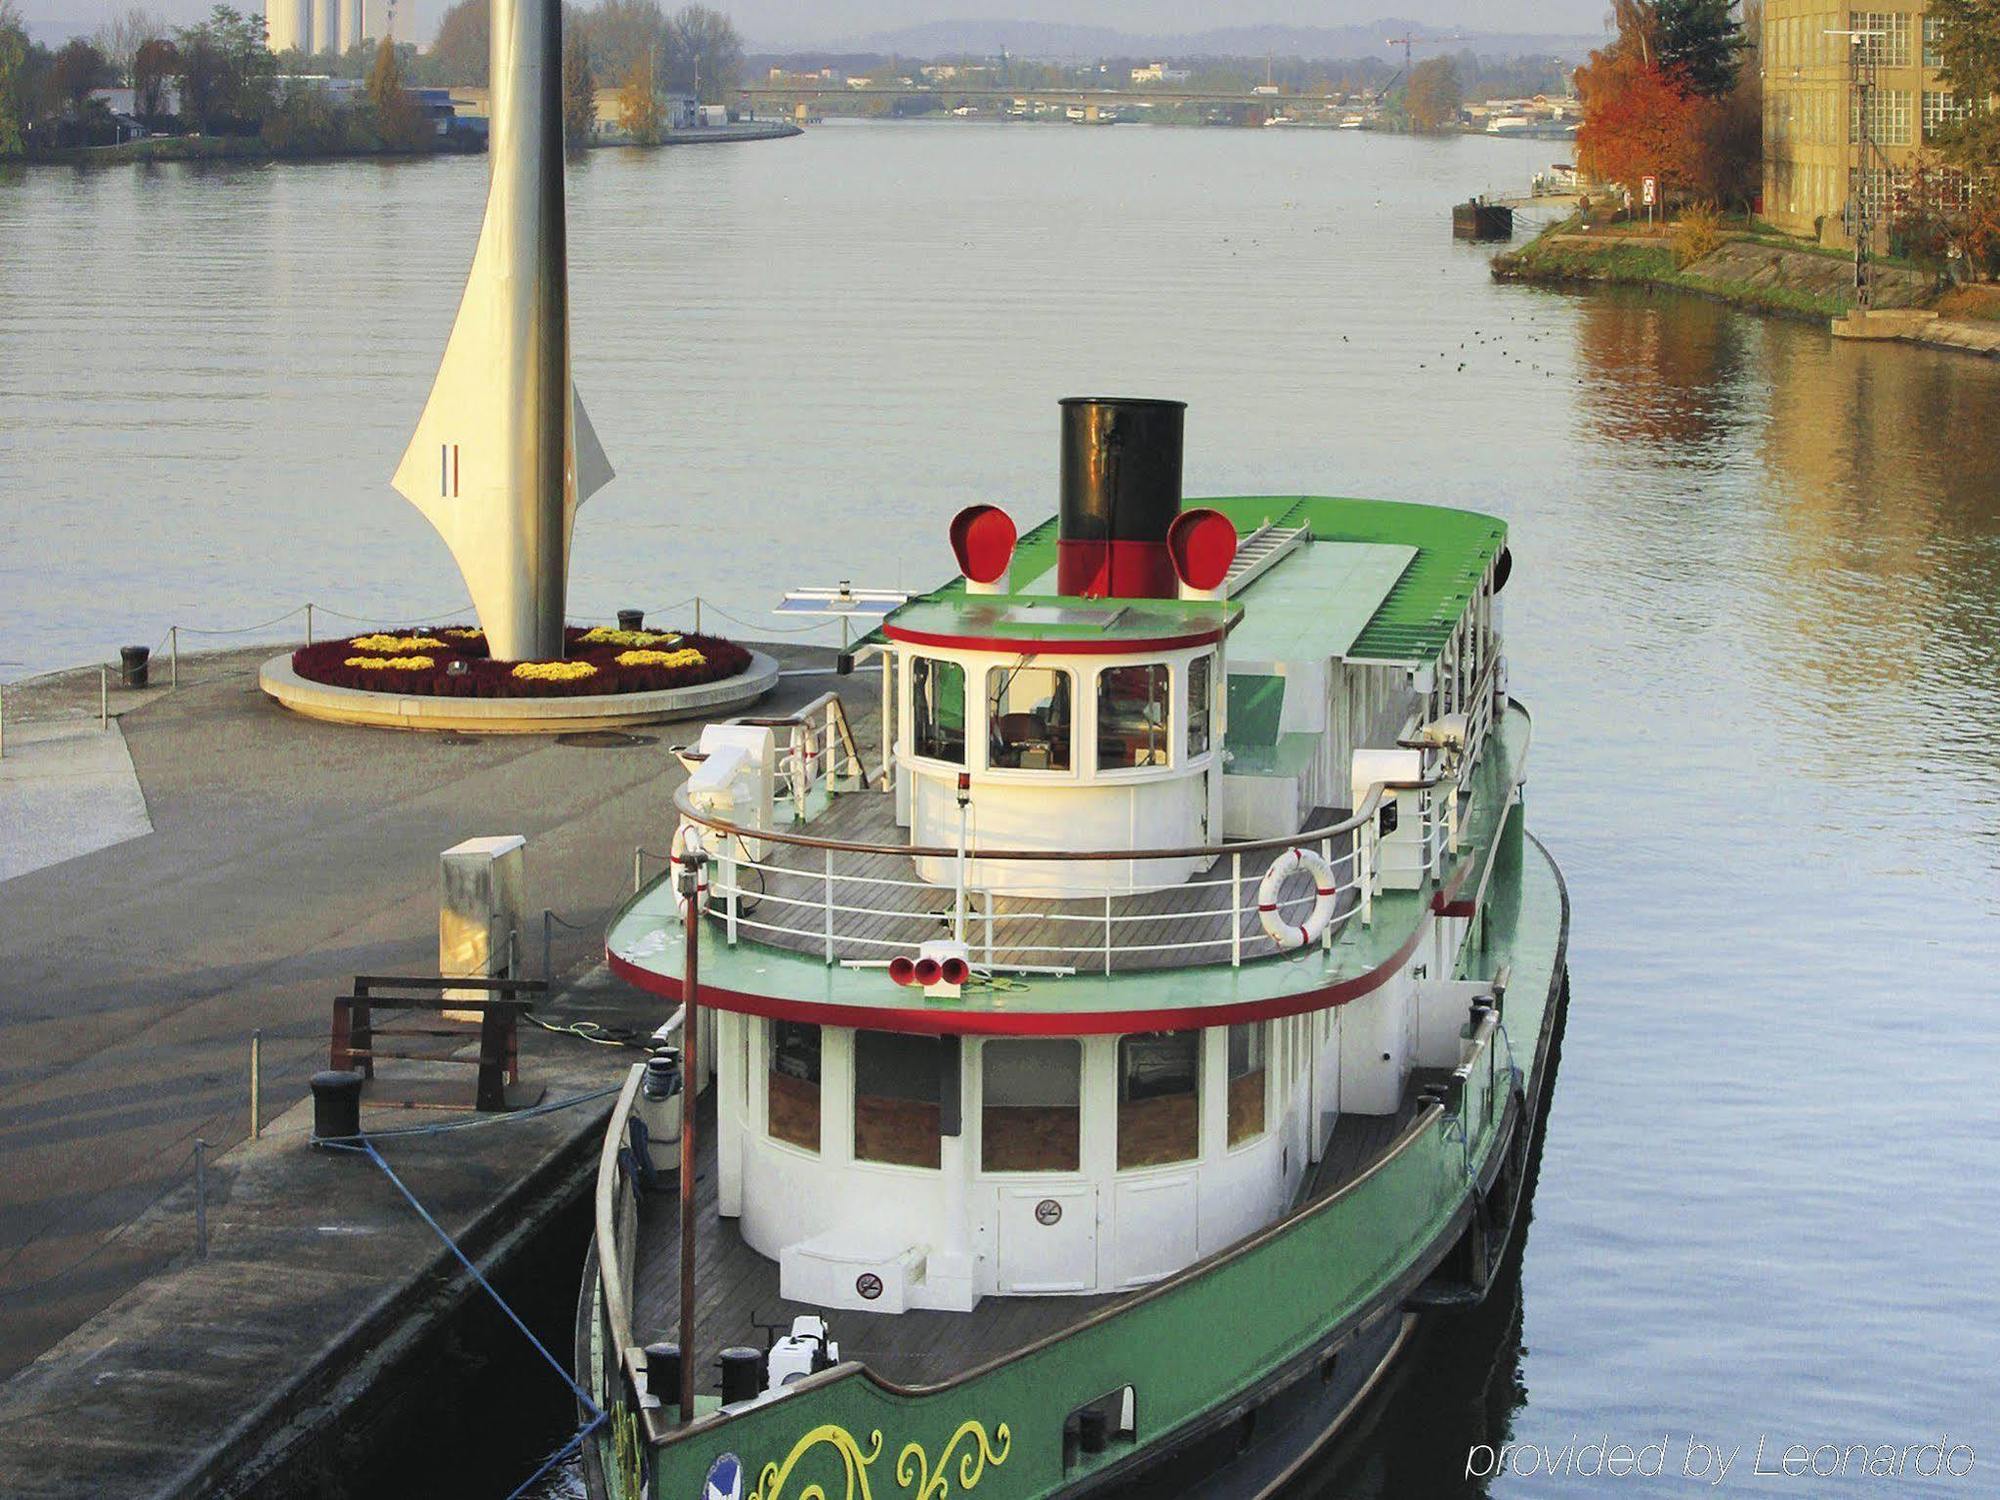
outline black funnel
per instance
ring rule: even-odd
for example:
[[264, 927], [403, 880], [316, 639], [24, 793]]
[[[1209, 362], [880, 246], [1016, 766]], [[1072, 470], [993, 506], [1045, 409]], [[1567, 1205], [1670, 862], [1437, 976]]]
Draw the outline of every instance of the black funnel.
[[1167, 532], [1180, 512], [1185, 402], [1135, 398], [1074, 397], [1063, 399], [1060, 514], [1058, 552], [1058, 591], [1063, 594], [1122, 598], [1175, 597], [1178, 582], [1166, 546]]

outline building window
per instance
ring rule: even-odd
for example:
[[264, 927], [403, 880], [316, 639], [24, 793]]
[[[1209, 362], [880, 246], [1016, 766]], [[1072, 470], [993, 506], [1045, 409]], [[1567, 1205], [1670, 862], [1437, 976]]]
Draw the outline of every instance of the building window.
[[1200, 1031], [1137, 1033], [1119, 1039], [1117, 1166], [1122, 1169], [1162, 1165], [1195, 1159], [1199, 1153], [1199, 1121]]
[[[1910, 91], [1879, 89], [1869, 90], [1867, 97], [1868, 138], [1876, 145], [1905, 146], [1912, 143], [1912, 119], [1913, 99]], [[1850, 144], [1859, 144], [1862, 138], [1863, 109], [1859, 91], [1850, 100]]]
[[1971, 113], [1970, 101], [1958, 102], [1952, 92], [1925, 90], [1922, 95], [1922, 120], [1923, 134], [1926, 139], [1932, 139], [1946, 127], [1968, 117]]
[[1844, 39], [1852, 43], [1857, 59], [1885, 67], [1908, 67], [1911, 59], [1909, 14], [1897, 12], [1849, 12], [1849, 30], [1860, 35]]
[[989, 765], [995, 768], [1066, 771], [1072, 769], [1073, 716], [1071, 675], [1066, 671], [1022, 666], [991, 668], [988, 678]]
[[911, 659], [910, 680], [913, 751], [918, 756], [960, 765], [965, 765], [965, 672], [962, 664], [919, 656]]
[[821, 1028], [816, 1025], [771, 1020], [768, 1072], [767, 1131], [771, 1138], [817, 1153], [821, 1148]]
[[1262, 1022], [1228, 1027], [1227, 1050], [1228, 1114], [1227, 1144], [1232, 1147], [1263, 1134], [1266, 1127], [1266, 1025]]
[[1926, 14], [1923, 19], [1922, 32], [1922, 64], [1925, 69], [1934, 70], [1942, 68], [1944, 64], [1941, 42], [1942, 22], [1940, 17]]
[[1163, 663], [1105, 668], [1098, 675], [1097, 760], [1099, 770], [1127, 769], [1142, 766], [1163, 766], [1169, 764], [1169, 670]]
[[1210, 748], [1213, 695], [1212, 681], [1214, 657], [1203, 654], [1192, 661], [1187, 669], [1187, 755], [1192, 759], [1208, 752]]
[[986, 1172], [1073, 1172], [1080, 1169], [1081, 1043], [1067, 1039], [989, 1040], [982, 1045], [981, 1165]]
[[873, 1031], [856, 1031], [854, 1038], [854, 1154], [857, 1160], [934, 1169], [941, 1164], [940, 1083], [944, 1052], [940, 1038]]

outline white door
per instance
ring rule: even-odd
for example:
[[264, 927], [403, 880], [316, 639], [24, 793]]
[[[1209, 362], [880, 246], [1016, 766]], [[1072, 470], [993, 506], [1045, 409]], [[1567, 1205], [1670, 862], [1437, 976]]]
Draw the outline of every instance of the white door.
[[1086, 1183], [1047, 1187], [1007, 1186], [998, 1193], [998, 1291], [1017, 1294], [1089, 1291], [1096, 1287], [1096, 1186]]

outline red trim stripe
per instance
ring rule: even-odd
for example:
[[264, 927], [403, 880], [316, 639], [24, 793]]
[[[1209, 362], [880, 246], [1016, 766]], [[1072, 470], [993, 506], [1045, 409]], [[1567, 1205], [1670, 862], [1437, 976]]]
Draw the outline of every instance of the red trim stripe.
[[[1241, 1002], [1109, 1012], [1054, 1010], [1042, 1012], [952, 1010], [939, 1005], [917, 1009], [796, 1000], [737, 991], [702, 983], [702, 1003], [735, 1012], [788, 1021], [936, 1035], [1077, 1036], [1188, 1029], [1290, 1016], [1350, 1003], [1389, 982], [1415, 952], [1421, 932], [1419, 927], [1388, 960], [1369, 972], [1310, 991]], [[606, 949], [611, 973], [640, 989], [677, 1002], [681, 999], [680, 979], [637, 966]], [[1216, 966], [1219, 983], [1227, 983], [1229, 974], [1243, 972]]]
[[1190, 648], [1218, 641], [1224, 632], [1219, 626], [1179, 636], [1130, 639], [1085, 638], [1070, 640], [1034, 640], [998, 633], [984, 637], [917, 630], [886, 623], [882, 628], [887, 638], [903, 643], [953, 649], [987, 650], [996, 648], [1025, 649], [1036, 654], [1063, 655], [1125, 654]]

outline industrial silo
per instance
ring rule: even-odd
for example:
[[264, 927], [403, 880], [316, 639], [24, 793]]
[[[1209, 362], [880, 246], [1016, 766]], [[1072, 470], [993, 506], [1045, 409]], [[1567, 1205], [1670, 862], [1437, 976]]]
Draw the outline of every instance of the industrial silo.
[[310, 50], [311, 39], [311, 0], [266, 0], [267, 43], [271, 51], [278, 53], [291, 49]]

